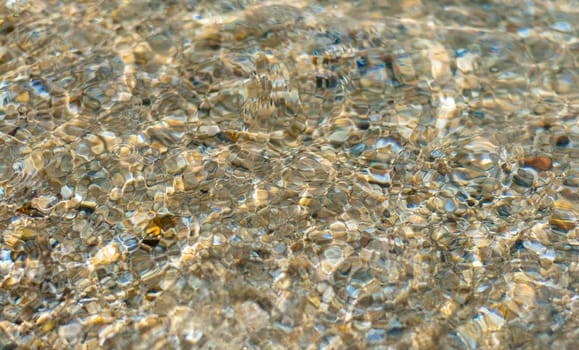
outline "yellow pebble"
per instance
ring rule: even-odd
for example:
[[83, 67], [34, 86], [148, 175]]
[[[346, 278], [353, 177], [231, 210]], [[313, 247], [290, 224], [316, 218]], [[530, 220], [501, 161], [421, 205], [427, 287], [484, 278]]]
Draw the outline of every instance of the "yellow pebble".
[[130, 53], [122, 56], [122, 59], [125, 64], [134, 64], [135, 62], [135, 58], [133, 54], [131, 53]]
[[149, 235], [153, 235], [157, 237], [158, 236], [161, 234], [161, 228], [157, 226], [152, 226], [146, 230], [146, 234]]
[[54, 327], [56, 323], [54, 320], [51, 320], [47, 322], [42, 326], [42, 330], [43, 332], [47, 332], [51, 331]]
[[30, 99], [30, 95], [28, 91], [24, 91], [23, 93], [19, 94], [16, 98], [17, 102], [24, 103], [28, 103]]

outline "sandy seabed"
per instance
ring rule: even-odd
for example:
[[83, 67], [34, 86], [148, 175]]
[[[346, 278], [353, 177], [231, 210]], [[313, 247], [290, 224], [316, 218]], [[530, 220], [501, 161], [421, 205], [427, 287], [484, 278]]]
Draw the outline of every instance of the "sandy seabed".
[[159, 1], [59, 1], [13, 0], [0, 3], [0, 349], [575, 349], [579, 344], [579, 242], [577, 232], [579, 165], [577, 8], [572, 1]]

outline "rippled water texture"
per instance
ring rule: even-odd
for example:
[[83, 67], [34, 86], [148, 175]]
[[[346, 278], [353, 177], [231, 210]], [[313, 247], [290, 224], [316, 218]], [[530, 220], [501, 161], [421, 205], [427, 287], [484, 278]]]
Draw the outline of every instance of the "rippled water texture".
[[63, 1], [7, 0], [0, 7], [0, 348], [230, 349], [575, 349], [579, 338], [579, 243], [577, 232], [579, 169], [577, 1], [294, 1], [283, 4], [259, 1]]

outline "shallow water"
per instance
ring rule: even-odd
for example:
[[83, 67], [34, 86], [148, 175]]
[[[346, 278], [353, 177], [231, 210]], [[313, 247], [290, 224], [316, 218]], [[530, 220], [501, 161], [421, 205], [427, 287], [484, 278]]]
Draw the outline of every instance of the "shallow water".
[[385, 1], [292, 1], [291, 5], [266, 1], [10, 1], [0, 5], [0, 348], [98, 348], [429, 349], [571, 349], [578, 345], [579, 271], [577, 224], [579, 175], [577, 57], [576, 1], [400, 1], [388, 6]]

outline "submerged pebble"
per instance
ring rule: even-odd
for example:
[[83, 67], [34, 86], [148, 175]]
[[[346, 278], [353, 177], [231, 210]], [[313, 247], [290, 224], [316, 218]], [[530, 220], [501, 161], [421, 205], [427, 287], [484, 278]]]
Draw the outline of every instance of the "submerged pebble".
[[529, 166], [539, 171], [544, 171], [548, 170], [552, 168], [552, 161], [550, 157], [544, 156], [538, 156], [540, 157], [535, 157], [525, 158], [523, 162], [524, 166]]

